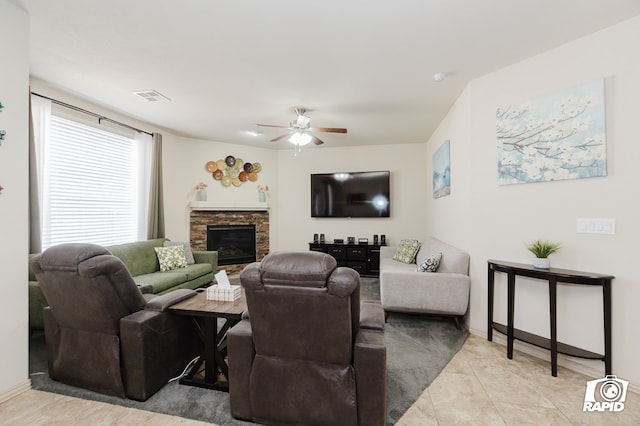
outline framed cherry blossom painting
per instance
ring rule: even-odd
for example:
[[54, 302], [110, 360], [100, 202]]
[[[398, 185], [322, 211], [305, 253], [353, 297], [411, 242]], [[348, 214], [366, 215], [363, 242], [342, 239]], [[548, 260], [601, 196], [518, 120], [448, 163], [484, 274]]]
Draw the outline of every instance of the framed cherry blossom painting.
[[605, 118], [604, 80], [600, 79], [560, 92], [517, 105], [510, 105], [497, 109], [496, 133], [498, 148], [498, 182], [503, 185], [510, 184], [538, 182], [607, 176]]

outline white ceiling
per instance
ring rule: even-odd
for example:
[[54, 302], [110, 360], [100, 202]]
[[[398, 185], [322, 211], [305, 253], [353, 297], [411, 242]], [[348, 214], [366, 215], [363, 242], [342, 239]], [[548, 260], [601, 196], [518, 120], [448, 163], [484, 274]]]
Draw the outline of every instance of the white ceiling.
[[[336, 146], [426, 142], [469, 81], [505, 66], [640, 14], [640, 0], [412, 0], [381, 1], [349, 0], [298, 1], [288, 0], [106, 0], [9, 0], [26, 10], [31, 17], [31, 75], [52, 85], [103, 106], [189, 137], [239, 144], [288, 148], [286, 140], [271, 144], [267, 141], [283, 133], [280, 129], [258, 128], [255, 123], [286, 125], [295, 118], [290, 108], [302, 105], [309, 110], [312, 127], [347, 127], [348, 134], [319, 134], [328, 146]], [[152, 89], [170, 98], [172, 102], [152, 103], [135, 96], [131, 92]], [[444, 82], [433, 81], [434, 72], [449, 73]], [[247, 133], [256, 129], [263, 133], [256, 137]]]

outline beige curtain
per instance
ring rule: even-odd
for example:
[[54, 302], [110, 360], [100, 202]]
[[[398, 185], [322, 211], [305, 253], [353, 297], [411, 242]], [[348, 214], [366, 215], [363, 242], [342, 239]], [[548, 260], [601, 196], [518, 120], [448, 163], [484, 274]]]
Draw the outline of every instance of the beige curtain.
[[158, 133], [154, 133], [152, 137], [153, 149], [151, 163], [150, 189], [149, 200], [149, 210], [147, 232], [147, 239], [164, 238], [165, 236], [164, 203], [163, 202], [162, 143], [162, 135]]
[[[44, 154], [43, 148], [49, 124], [49, 119], [51, 112], [51, 101], [46, 99], [30, 96], [29, 109], [29, 239], [29, 253], [41, 253], [42, 247], [40, 212], [40, 206], [41, 178], [38, 167], [38, 156], [42, 157]], [[44, 161], [41, 157], [39, 161]]]

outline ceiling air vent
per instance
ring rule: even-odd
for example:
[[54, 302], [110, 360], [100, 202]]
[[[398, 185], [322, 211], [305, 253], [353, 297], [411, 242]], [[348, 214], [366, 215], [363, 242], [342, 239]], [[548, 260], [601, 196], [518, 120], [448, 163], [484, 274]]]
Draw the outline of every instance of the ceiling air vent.
[[150, 102], [160, 102], [169, 101], [171, 100], [167, 97], [154, 90], [146, 90], [148, 91], [144, 91], [134, 92], [134, 95], [136, 95]]

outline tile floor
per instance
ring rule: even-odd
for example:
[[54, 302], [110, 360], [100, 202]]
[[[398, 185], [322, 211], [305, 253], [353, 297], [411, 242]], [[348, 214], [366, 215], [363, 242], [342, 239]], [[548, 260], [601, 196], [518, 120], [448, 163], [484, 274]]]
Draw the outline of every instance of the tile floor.
[[[410, 426], [447, 425], [640, 425], [640, 394], [628, 392], [624, 411], [620, 413], [582, 413], [582, 407], [586, 383], [591, 378], [559, 366], [558, 378], [550, 376], [550, 363], [515, 350], [513, 360], [507, 360], [505, 347], [472, 334], [458, 353], [420, 398], [405, 414], [397, 424]], [[202, 425], [209, 424], [182, 418], [121, 407], [43, 392], [30, 390], [0, 405], [0, 425]]]
[[594, 379], [559, 366], [557, 378], [550, 375], [550, 362], [514, 350], [513, 360], [506, 359], [506, 347], [471, 334], [463, 347], [413, 406], [409, 409], [397, 424], [402, 425], [561, 425], [640, 425], [640, 394], [628, 392], [624, 411], [617, 413], [583, 413], [582, 409], [587, 381]]

